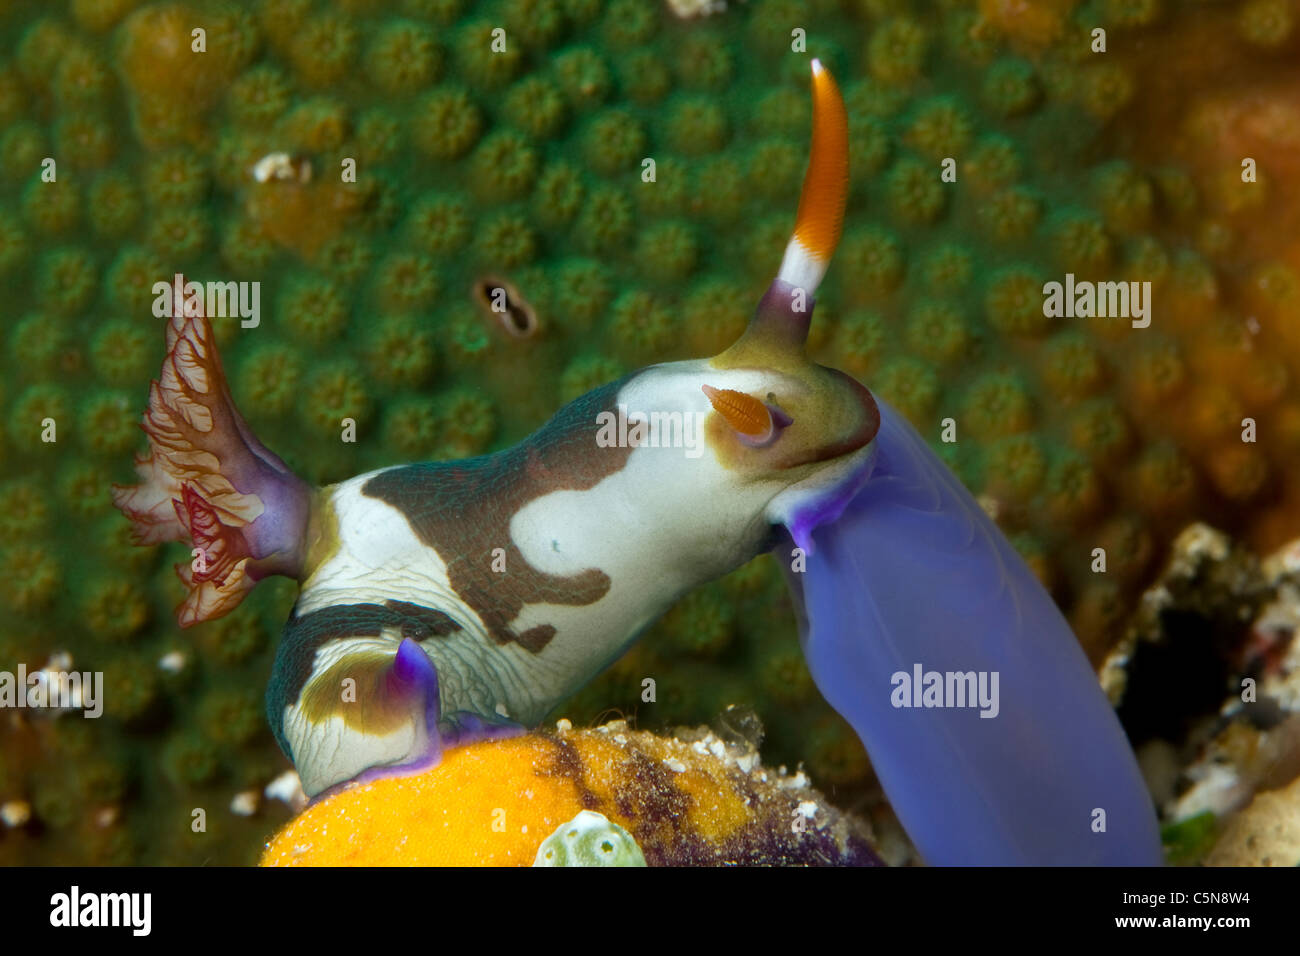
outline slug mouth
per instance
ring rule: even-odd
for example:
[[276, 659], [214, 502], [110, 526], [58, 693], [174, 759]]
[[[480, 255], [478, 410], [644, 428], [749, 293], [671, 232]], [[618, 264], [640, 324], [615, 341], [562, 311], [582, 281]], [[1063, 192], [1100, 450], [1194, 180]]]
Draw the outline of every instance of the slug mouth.
[[800, 450], [798, 454], [780, 463], [782, 468], [792, 468], [829, 463], [856, 454], [872, 442], [880, 429], [880, 413], [875, 399], [867, 388], [851, 376], [834, 369], [819, 367], [819, 371], [829, 378], [827, 390], [833, 393], [825, 419], [834, 424], [828, 430], [831, 439]]

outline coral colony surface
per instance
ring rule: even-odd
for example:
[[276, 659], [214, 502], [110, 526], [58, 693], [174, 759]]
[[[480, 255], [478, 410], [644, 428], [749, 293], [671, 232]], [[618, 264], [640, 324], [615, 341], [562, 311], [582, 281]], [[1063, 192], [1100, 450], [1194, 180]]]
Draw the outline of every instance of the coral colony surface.
[[[1061, 747], [1083, 768], [1094, 746], [1132, 775], [1171, 863], [1300, 864], [1300, 551], [1300, 51], [1298, 0], [187, 0], [0, 0], [0, 863], [12, 864], [911, 864], [984, 859], [948, 849], [921, 807], [900, 781], [919, 768], [867, 756], [864, 709], [835, 698], [827, 620], [845, 642], [877, 640], [835, 564], [873, 515], [817, 505], [824, 539], [804, 537], [805, 497], [725, 534], [708, 523], [748, 501], [749, 488], [667, 472], [611, 506], [600, 490], [636, 472], [637, 441], [590, 456], [597, 415], [660, 381], [646, 366], [717, 357], [690, 390], [705, 466], [727, 476], [803, 477], [826, 462], [875, 460], [876, 489], [907, 477], [885, 439], [917, 430], [916, 468], [956, 478], [946, 501], [976, 537], [1011, 543], [911, 573], [917, 606], [955, 607], [994, 560], [993, 592], [1041, 594], [1069, 665], [1098, 672]], [[366, 551], [361, 532], [434, 554], [433, 578]], [[1098, 863], [1151, 859], [1116, 821]], [[847, 694], [890, 707], [892, 667]], [[525, 540], [551, 519], [575, 536], [537, 554]], [[342, 757], [291, 761], [325, 727]], [[1009, 675], [1002, 684], [1002, 720], [1020, 718]], [[573, 619], [605, 642], [566, 644]], [[788, 545], [812, 545], [805, 585]]]

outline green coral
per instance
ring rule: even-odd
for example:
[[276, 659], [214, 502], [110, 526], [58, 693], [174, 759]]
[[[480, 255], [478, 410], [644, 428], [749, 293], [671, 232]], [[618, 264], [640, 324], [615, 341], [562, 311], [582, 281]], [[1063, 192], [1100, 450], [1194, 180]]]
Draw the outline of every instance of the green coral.
[[866, 49], [866, 59], [871, 75], [882, 82], [893, 85], [907, 84], [916, 79], [923, 69], [931, 40], [925, 28], [912, 18], [901, 16], [890, 18], [880, 23], [872, 34]]
[[166, 207], [151, 214], [145, 243], [158, 253], [167, 255], [178, 265], [188, 264], [205, 252], [210, 240], [209, 230], [205, 220], [196, 210], [177, 207]]
[[962, 167], [963, 173], [981, 187], [989, 189], [1013, 183], [1021, 174], [1023, 163], [1020, 153], [1013, 141], [997, 134], [981, 138], [972, 148]]
[[1051, 318], [1045, 314], [1043, 302], [1043, 281], [1034, 270], [1026, 266], [1013, 265], [1000, 270], [990, 278], [984, 297], [985, 316], [990, 325], [1005, 336], [1033, 336], [1043, 334], [1051, 326]]
[[558, 224], [570, 221], [581, 209], [585, 195], [585, 188], [581, 174], [575, 166], [558, 160], [544, 168], [538, 179], [533, 199], [538, 216], [545, 223]]
[[376, 293], [381, 304], [395, 311], [416, 311], [426, 307], [437, 296], [439, 289], [439, 278], [437, 269], [431, 258], [411, 253], [398, 253], [388, 256], [376, 265]]
[[631, 205], [624, 192], [614, 187], [602, 186], [591, 190], [575, 224], [575, 232], [578, 240], [585, 250], [592, 253], [608, 251], [619, 246], [631, 233], [633, 222]]
[[1041, 95], [1041, 89], [1032, 64], [1020, 58], [1008, 57], [995, 62], [985, 73], [980, 92], [984, 103], [995, 113], [1002, 116], [1016, 116], [1030, 111], [1038, 105]]
[[204, 200], [210, 187], [210, 172], [202, 160], [191, 151], [179, 149], [164, 152], [150, 159], [144, 169], [144, 195], [157, 211], [173, 205], [192, 205]]
[[847, 263], [846, 274], [852, 277], [851, 294], [881, 295], [892, 291], [900, 284], [904, 274], [905, 262], [901, 241], [892, 231], [879, 226], [865, 226], [852, 228], [844, 237], [839, 255], [841, 261]]
[[735, 616], [732, 602], [715, 586], [698, 589], [680, 601], [665, 617], [662, 627], [670, 636], [674, 647], [685, 653], [701, 657], [715, 657], [723, 653], [733, 641], [735, 634]]
[[682, 85], [689, 88], [716, 91], [724, 88], [731, 80], [735, 71], [734, 57], [725, 37], [721, 32], [700, 29], [685, 34], [675, 52], [674, 60], [675, 72]]
[[81, 208], [81, 191], [75, 184], [65, 179], [52, 182], [43, 181], [39, 176], [32, 179], [23, 194], [22, 207], [24, 218], [36, 231], [49, 235], [69, 233], [80, 220]]
[[432, 30], [416, 21], [393, 20], [384, 24], [369, 42], [364, 58], [367, 75], [379, 89], [390, 95], [402, 95], [426, 88], [439, 79], [443, 64], [443, 55]]
[[620, 86], [631, 101], [638, 104], [647, 105], [659, 102], [670, 92], [672, 85], [671, 76], [667, 67], [649, 51], [640, 50], [619, 57], [616, 64], [619, 69]]
[[156, 254], [140, 247], [130, 246], [124, 248], [105, 272], [105, 291], [110, 301], [129, 316], [142, 316], [151, 314], [154, 297], [153, 287], [158, 281], [168, 282], [174, 274]]
[[471, 157], [470, 165], [475, 189], [482, 197], [497, 200], [516, 199], [525, 196], [534, 186], [539, 162], [538, 154], [526, 138], [511, 130], [505, 129], [485, 137]]
[[56, 154], [61, 157], [66, 165], [80, 171], [101, 169], [110, 163], [117, 148], [117, 141], [114, 129], [106, 117], [90, 113], [77, 113], [62, 117], [54, 123], [54, 142]]
[[949, 364], [968, 357], [974, 345], [974, 336], [959, 304], [943, 301], [922, 301], [913, 308], [906, 321], [905, 339], [910, 349], [914, 354], [940, 364]]
[[321, 436], [339, 440], [343, 432], [345, 419], [352, 419], [360, 427], [368, 418], [373, 405], [365, 377], [351, 360], [339, 360], [316, 369], [307, 379], [300, 393], [299, 410], [306, 423]]
[[587, 47], [578, 47], [568, 49], [555, 58], [553, 65], [554, 74], [567, 101], [574, 109], [581, 110], [592, 108], [606, 101], [612, 85], [612, 80], [607, 62], [594, 49]]
[[200, 724], [204, 735], [219, 744], [226, 746], [241, 746], [249, 742], [261, 729], [263, 718], [260, 693], [250, 687], [231, 690], [221, 690], [210, 693], [199, 703]]
[[173, 734], [163, 750], [163, 769], [176, 785], [185, 788], [199, 787], [214, 781], [220, 772], [219, 755], [213, 741], [195, 730]]
[[638, 240], [636, 256], [643, 265], [648, 276], [666, 281], [680, 281], [690, 274], [697, 262], [698, 248], [694, 232], [687, 224], [670, 220], [653, 226], [641, 234]]
[[518, 37], [530, 50], [542, 50], [554, 45], [564, 32], [565, 24], [564, 12], [559, 0], [503, 0], [502, 15], [509, 34]]
[[8, 125], [0, 135], [0, 173], [7, 179], [14, 181], [24, 180], [41, 168], [42, 160], [48, 156], [49, 149], [47, 137], [43, 129], [33, 121], [20, 119]]
[[543, 75], [531, 74], [523, 78], [508, 90], [503, 101], [503, 111], [506, 118], [515, 126], [535, 139], [543, 140], [556, 136], [567, 119], [567, 110], [564, 97], [557, 85]]
[[[248, 218], [236, 218], [228, 221], [220, 240], [221, 259], [240, 275], [256, 275], [264, 273], [274, 261], [278, 250], [262, 224]], [[322, 249], [329, 249], [332, 244], [328, 243]]]
[[559, 397], [561, 402], [568, 402], [609, 382], [621, 378], [625, 371], [625, 367], [613, 359], [598, 355], [596, 356], [580, 356], [567, 365], [559, 377]]
[[119, 642], [133, 637], [149, 622], [150, 610], [146, 597], [136, 583], [128, 579], [114, 576], [91, 582], [87, 585], [82, 607], [82, 617], [90, 633], [100, 640]]
[[15, 479], [0, 486], [0, 532], [8, 540], [16, 540], [43, 530], [48, 522], [49, 512], [42, 489], [29, 479]]
[[137, 400], [122, 390], [95, 394], [81, 407], [78, 418], [79, 432], [87, 448], [95, 454], [107, 457], [118, 457], [126, 455], [134, 448], [139, 436], [138, 424], [139, 412]]
[[440, 423], [437, 404], [427, 399], [417, 398], [405, 400], [390, 406], [385, 415], [384, 426], [384, 443], [405, 458], [420, 460], [428, 458], [436, 449]]
[[269, 636], [265, 627], [251, 608], [243, 607], [213, 623], [206, 642], [214, 661], [221, 666], [234, 667], [252, 659], [269, 644]]
[[280, 417], [290, 413], [296, 401], [303, 372], [303, 365], [298, 350], [282, 343], [272, 342], [263, 345], [251, 353], [241, 362], [236, 379], [241, 399], [252, 414], [269, 417]]
[[761, 196], [772, 199], [785, 200], [796, 194], [806, 161], [802, 145], [783, 138], [772, 138], [759, 143], [750, 153], [748, 183]]
[[425, 154], [436, 159], [454, 159], [469, 151], [479, 139], [484, 123], [481, 112], [464, 90], [442, 86], [430, 92], [418, 102], [410, 122], [412, 143]]
[[433, 333], [408, 316], [397, 315], [383, 318], [375, 324], [367, 336], [365, 351], [368, 369], [376, 380], [392, 387], [417, 387], [427, 384], [434, 371], [436, 356]]
[[292, 90], [289, 80], [281, 69], [266, 63], [250, 68], [232, 83], [227, 95], [227, 107], [233, 119], [238, 123], [255, 127], [265, 127], [277, 120], [290, 105]]
[[28, 237], [18, 222], [11, 218], [0, 219], [0, 276], [10, 277], [27, 261], [31, 247]]
[[937, 376], [931, 367], [915, 359], [901, 357], [894, 359], [883, 365], [873, 379], [873, 387], [894, 407], [916, 425], [927, 424], [937, 404], [942, 389]]
[[609, 270], [594, 259], [576, 258], [559, 263], [557, 270], [556, 314], [559, 320], [576, 328], [586, 330], [603, 313], [611, 300], [614, 290]]
[[664, 134], [668, 143], [681, 153], [692, 155], [712, 154], [718, 152], [726, 142], [729, 134], [729, 126], [726, 113], [715, 99], [699, 96], [682, 97], [670, 104], [665, 121]]
[[1236, 23], [1237, 29], [1242, 38], [1253, 45], [1267, 49], [1276, 49], [1286, 43], [1292, 35], [1296, 17], [1294, 6], [1282, 0], [1250, 0], [1241, 7]]
[[118, 170], [111, 170], [96, 177], [90, 185], [87, 196], [87, 215], [90, 225], [99, 233], [108, 238], [118, 238], [128, 235], [137, 222], [141, 212], [141, 193], [129, 177]]
[[1002, 491], [1019, 501], [1029, 500], [1039, 488], [1046, 474], [1047, 460], [1039, 442], [1029, 435], [1020, 434], [1003, 438], [990, 445], [985, 465], [989, 486], [996, 491]]
[[931, 166], [911, 157], [902, 157], [887, 171], [885, 183], [890, 209], [900, 221], [909, 224], [932, 224], [943, 214], [947, 199], [938, 164]]
[[352, 67], [357, 54], [358, 41], [356, 28], [344, 17], [331, 13], [324, 13], [309, 19], [296, 30], [288, 51], [290, 60], [300, 80], [308, 86], [323, 87], [341, 79]]
[[647, 291], [632, 289], [624, 292], [615, 301], [611, 309], [609, 331], [616, 349], [632, 360], [668, 347], [677, 331], [671, 311], [659, 300]]
[[647, 143], [646, 133], [641, 125], [631, 113], [621, 110], [606, 110], [595, 116], [587, 126], [584, 135], [584, 154], [588, 165], [603, 175], [613, 177], [634, 169], [644, 155]]
[[102, 514], [109, 506], [109, 479], [102, 466], [96, 463], [72, 460], [61, 470], [58, 481], [61, 505], [65, 512], [82, 521], [96, 514]]
[[468, 389], [458, 389], [443, 397], [439, 405], [437, 430], [443, 457], [456, 458], [467, 457], [482, 451], [495, 433], [497, 426], [495, 410], [490, 400]]
[[960, 157], [966, 150], [974, 133], [974, 125], [971, 116], [959, 99], [951, 96], [939, 96], [923, 102], [917, 108], [907, 127], [904, 138], [908, 145], [925, 156], [935, 160], [951, 157]]
[[527, 218], [517, 213], [505, 212], [494, 216], [482, 224], [475, 238], [475, 243], [481, 259], [491, 268], [508, 269], [527, 264], [534, 259], [538, 251], [537, 238]]
[[955, 242], [934, 247], [921, 264], [922, 274], [927, 285], [935, 288], [956, 290], [965, 287], [971, 280], [974, 274], [974, 259], [969, 249]]
[[1051, 226], [1052, 240], [1058, 261], [1063, 269], [1090, 276], [1102, 274], [1112, 262], [1114, 254], [1114, 244], [1102, 221], [1092, 212], [1067, 210], [1058, 214], [1056, 222]]
[[0, 599], [9, 609], [24, 613], [31, 613], [48, 607], [58, 592], [62, 582], [63, 572], [57, 559], [46, 549], [37, 546], [18, 544], [0, 551]]
[[347, 302], [341, 289], [334, 283], [326, 279], [308, 276], [303, 276], [286, 285], [277, 303], [277, 321], [296, 338], [317, 345], [324, 344], [338, 337], [347, 325], [349, 312]]
[[43, 307], [56, 314], [65, 315], [81, 311], [91, 303], [97, 290], [99, 275], [94, 257], [88, 250], [79, 248], [57, 249], [43, 257], [37, 266], [36, 283], [37, 298]]
[[1033, 404], [1025, 385], [1014, 375], [1003, 373], [991, 373], [977, 379], [967, 391], [963, 402], [960, 423], [964, 424], [975, 437], [982, 439], [996, 438], [1027, 431], [1033, 423]]
[[659, 20], [654, 10], [640, 0], [609, 0], [600, 35], [610, 47], [617, 49], [629, 49], [647, 44], [658, 29]]
[[1025, 239], [1033, 233], [1040, 220], [1043, 204], [1040, 194], [1033, 187], [1021, 186], [1012, 186], [998, 191], [986, 200], [980, 211], [983, 222], [990, 235], [999, 241], [1008, 242]]
[[518, 36], [513, 37], [500, 24], [487, 19], [480, 19], [463, 25], [457, 29], [451, 45], [455, 52], [459, 69], [458, 73], [477, 89], [493, 90], [501, 88], [517, 75], [523, 63], [522, 45]]
[[680, 307], [682, 322], [692, 346], [692, 354], [709, 355], [719, 353], [739, 338], [746, 326], [751, 311], [743, 287], [731, 280], [712, 278], [705, 278], [690, 285]]
[[[750, 197], [745, 188], [744, 172], [739, 162], [725, 155], [706, 158], [696, 167], [695, 192], [689, 203], [691, 209], [700, 213], [701, 217], [714, 223], [729, 224], [739, 219]], [[785, 227], [788, 234], [789, 226], [788, 220]]]
[[14, 327], [9, 340], [11, 352], [29, 373], [49, 373], [59, 368], [72, 345], [70, 331], [66, 324], [43, 313], [34, 313], [22, 318]]

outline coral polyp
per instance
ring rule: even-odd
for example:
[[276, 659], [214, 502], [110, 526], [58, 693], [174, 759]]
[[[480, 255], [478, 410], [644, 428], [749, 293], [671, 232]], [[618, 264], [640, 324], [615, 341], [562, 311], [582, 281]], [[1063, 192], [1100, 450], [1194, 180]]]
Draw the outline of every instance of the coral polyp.
[[464, 91], [456, 88], [439, 87], [417, 102], [411, 121], [412, 142], [421, 151], [436, 159], [451, 159], [461, 156], [471, 148], [481, 135], [483, 124], [481, 112]]
[[432, 30], [415, 21], [393, 20], [384, 25], [369, 43], [365, 53], [367, 75], [386, 93], [400, 95], [423, 89], [438, 79], [443, 67], [443, 51], [436, 41]]

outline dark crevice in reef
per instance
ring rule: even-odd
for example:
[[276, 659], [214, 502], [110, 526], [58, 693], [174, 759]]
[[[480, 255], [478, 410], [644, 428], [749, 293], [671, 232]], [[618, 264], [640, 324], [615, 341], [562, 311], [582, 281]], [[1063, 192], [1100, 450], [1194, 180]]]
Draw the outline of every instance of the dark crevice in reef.
[[1169, 610], [1160, 614], [1161, 628], [1167, 639], [1158, 642], [1144, 641], [1138, 644], [1128, 667], [1128, 685], [1117, 713], [1135, 748], [1155, 737], [1173, 742], [1184, 740], [1194, 723], [1217, 714], [1236, 676], [1258, 676], [1239, 673], [1234, 662], [1241, 644], [1250, 628], [1242, 624], [1225, 629], [1222, 624], [1193, 611]]

